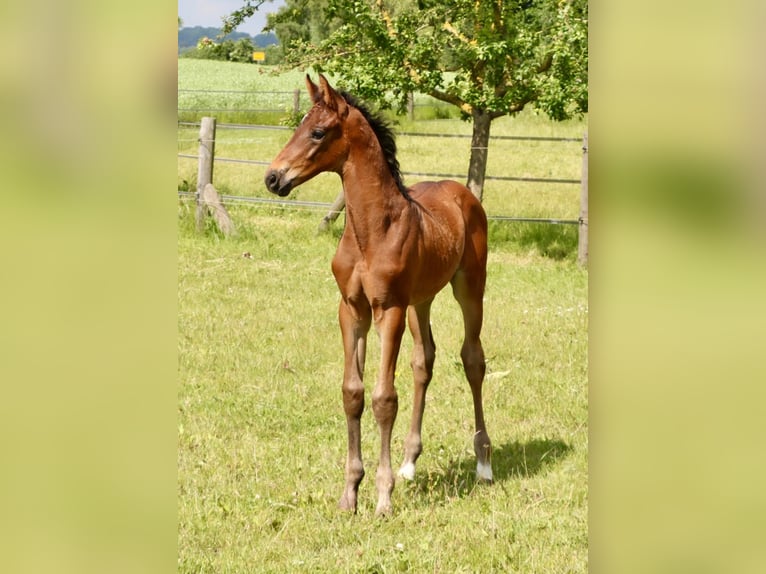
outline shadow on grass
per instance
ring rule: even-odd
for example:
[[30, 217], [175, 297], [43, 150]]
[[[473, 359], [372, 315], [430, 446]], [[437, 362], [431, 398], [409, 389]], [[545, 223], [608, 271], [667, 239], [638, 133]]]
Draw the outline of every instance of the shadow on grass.
[[558, 260], [562, 260], [576, 257], [578, 246], [578, 229], [577, 225], [542, 223], [500, 221], [491, 221], [489, 229], [490, 242], [497, 243], [515, 243], [525, 250], [533, 248], [543, 256]]
[[[514, 442], [505, 444], [498, 448], [493, 448], [492, 459], [493, 470], [496, 481], [502, 481], [515, 477], [530, 477], [541, 472], [548, 466], [554, 464], [570, 452], [573, 448], [559, 439], [533, 439], [524, 443]], [[464, 461], [464, 465], [473, 473], [475, 464], [471, 461]]]
[[[512, 479], [531, 477], [545, 471], [549, 467], [556, 464], [572, 450], [571, 446], [558, 439], [533, 439], [525, 442], [516, 441], [493, 447], [492, 456], [492, 464], [495, 482], [499, 483]], [[418, 494], [425, 497], [429, 503], [467, 496], [477, 485], [475, 472], [476, 462], [474, 457], [450, 461], [448, 465], [440, 470], [417, 474], [411, 486]]]

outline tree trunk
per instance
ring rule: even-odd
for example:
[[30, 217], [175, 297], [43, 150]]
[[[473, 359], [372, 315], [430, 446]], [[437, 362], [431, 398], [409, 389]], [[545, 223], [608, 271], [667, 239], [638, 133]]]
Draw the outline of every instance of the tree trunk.
[[473, 122], [473, 133], [472, 137], [467, 186], [476, 197], [481, 201], [483, 193], [483, 187], [485, 179], [488, 154], [488, 148], [492, 116], [485, 110], [481, 110], [474, 108], [472, 112]]

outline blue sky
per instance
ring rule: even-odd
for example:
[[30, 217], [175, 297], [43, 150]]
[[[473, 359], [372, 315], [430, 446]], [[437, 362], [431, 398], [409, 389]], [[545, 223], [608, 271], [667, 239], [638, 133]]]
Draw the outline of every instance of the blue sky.
[[[202, 26], [209, 27], [221, 27], [221, 18], [244, 5], [244, 0], [178, 0], [178, 15], [182, 18], [184, 27]], [[266, 21], [266, 14], [277, 11], [284, 4], [284, 0], [266, 1], [251, 18], [236, 29], [239, 31], [254, 35], [261, 33]]]

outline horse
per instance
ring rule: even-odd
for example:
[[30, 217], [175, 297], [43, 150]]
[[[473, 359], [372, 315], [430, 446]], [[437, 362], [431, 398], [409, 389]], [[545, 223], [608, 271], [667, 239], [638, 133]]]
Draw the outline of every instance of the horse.
[[392, 511], [391, 497], [395, 481], [391, 463], [390, 445], [393, 425], [398, 411], [398, 396], [394, 383], [396, 366], [406, 322], [413, 338], [411, 366], [415, 383], [411, 423], [404, 444], [404, 460], [398, 474], [404, 480], [414, 480], [416, 462], [422, 451], [421, 429], [427, 389], [432, 377], [436, 348], [430, 324], [430, 309], [435, 296], [449, 282], [462, 311], [465, 334], [460, 356], [472, 394], [475, 420], [474, 448], [477, 459], [476, 479], [492, 483], [491, 442], [486, 429], [482, 401], [482, 388], [486, 365], [481, 339], [487, 255], [487, 218], [481, 204], [466, 186], [454, 181], [420, 182], [406, 188], [398, 164], [394, 135], [389, 125], [348, 93], [336, 91], [320, 73], [318, 86], [306, 75], [306, 84], [312, 106], [284, 148], [279, 152], [266, 171], [264, 181], [269, 191], [281, 197], [323, 171], [339, 173], [345, 197], [346, 223], [331, 264], [340, 293], [339, 318], [344, 354], [342, 393], [348, 436], [344, 489], [339, 502], [340, 509], [356, 512], [358, 488], [365, 474], [362, 461], [360, 421], [366, 401], [363, 380], [368, 332], [373, 323], [381, 345], [379, 372], [372, 394], [372, 409], [380, 430], [381, 444], [375, 483], [378, 495], [376, 515], [389, 515]]

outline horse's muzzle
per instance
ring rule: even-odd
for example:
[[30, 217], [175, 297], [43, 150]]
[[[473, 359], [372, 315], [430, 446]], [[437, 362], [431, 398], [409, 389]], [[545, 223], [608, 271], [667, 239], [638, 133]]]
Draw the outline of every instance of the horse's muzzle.
[[285, 170], [268, 169], [265, 175], [264, 180], [266, 186], [269, 191], [281, 197], [287, 196], [290, 192], [292, 188], [292, 182], [288, 181], [286, 182], [282, 180], [285, 174]]

